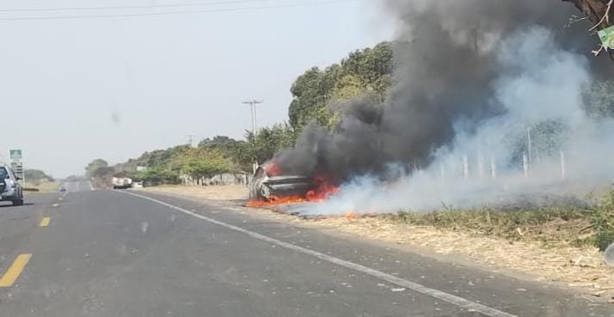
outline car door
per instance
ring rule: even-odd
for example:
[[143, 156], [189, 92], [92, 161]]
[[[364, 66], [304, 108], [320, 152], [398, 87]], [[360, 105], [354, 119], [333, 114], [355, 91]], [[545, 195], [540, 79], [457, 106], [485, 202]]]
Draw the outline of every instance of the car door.
[[7, 171], [12, 184], [13, 185], [15, 186], [16, 194], [17, 197], [21, 197], [22, 195], [22, 190], [21, 186], [18, 181], [18, 179], [14, 172], [11, 168], [7, 168]]

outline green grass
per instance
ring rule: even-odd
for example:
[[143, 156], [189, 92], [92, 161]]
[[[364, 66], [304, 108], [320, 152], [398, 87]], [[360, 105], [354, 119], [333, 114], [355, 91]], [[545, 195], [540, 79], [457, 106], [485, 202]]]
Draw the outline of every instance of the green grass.
[[594, 239], [594, 244], [602, 251], [606, 249], [610, 244], [614, 243], [614, 191], [611, 191], [605, 195], [593, 209], [592, 222], [596, 233]]
[[466, 210], [447, 209], [429, 213], [400, 212], [396, 214], [381, 216], [392, 221], [421, 226], [431, 226], [443, 229], [467, 232], [479, 235], [501, 237], [511, 241], [540, 241], [546, 246], [568, 245], [575, 246], [593, 245], [603, 250], [614, 241], [614, 191], [611, 191], [600, 200], [591, 206], [585, 208], [573, 206], [555, 206], [523, 210], [500, 210], [489, 208]]

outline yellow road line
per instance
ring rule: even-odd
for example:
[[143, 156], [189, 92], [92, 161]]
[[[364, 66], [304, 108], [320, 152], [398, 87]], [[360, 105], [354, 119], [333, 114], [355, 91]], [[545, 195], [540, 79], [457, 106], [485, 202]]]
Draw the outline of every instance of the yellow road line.
[[40, 222], [39, 226], [42, 227], [47, 227], [50, 223], [50, 217], [44, 217]]
[[13, 285], [22, 272], [32, 256], [32, 254], [19, 254], [15, 260], [5, 273], [0, 280], [0, 287], [9, 287]]

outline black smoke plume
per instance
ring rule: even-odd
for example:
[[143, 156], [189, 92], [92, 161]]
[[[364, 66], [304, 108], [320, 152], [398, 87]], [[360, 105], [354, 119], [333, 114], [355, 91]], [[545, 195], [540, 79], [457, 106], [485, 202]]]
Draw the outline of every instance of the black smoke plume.
[[[587, 30], [591, 26], [586, 22], [572, 22], [579, 13], [573, 5], [556, 1], [532, 0], [433, 0], [382, 1], [382, 8], [399, 21], [398, 35], [394, 43], [395, 66], [394, 85], [384, 103], [378, 104], [369, 99], [354, 100], [345, 105], [342, 118], [334, 131], [330, 132], [316, 125], [307, 126], [297, 140], [296, 146], [277, 155], [276, 160], [285, 173], [312, 175], [320, 173], [332, 176], [340, 182], [361, 174], [383, 175], [390, 163], [400, 163], [410, 170], [415, 167], [426, 167], [432, 160], [435, 151], [454, 140], [455, 126], [461, 123], [466, 127], [479, 126], [479, 122], [498, 115], [506, 110], [494, 98], [496, 80], [504, 70], [497, 60], [501, 50], [511, 48], [501, 45], [507, 37], [532, 27], [541, 27], [550, 31], [557, 46], [567, 51], [588, 55], [597, 43]], [[590, 68], [596, 78], [614, 75], [613, 63], [605, 57], [597, 58], [589, 56]]]

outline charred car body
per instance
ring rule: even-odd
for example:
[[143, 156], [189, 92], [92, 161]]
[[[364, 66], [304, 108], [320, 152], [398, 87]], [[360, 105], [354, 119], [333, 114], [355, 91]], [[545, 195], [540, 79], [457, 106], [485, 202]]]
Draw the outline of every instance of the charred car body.
[[280, 197], [296, 196], [303, 197], [309, 192], [314, 190], [317, 186], [312, 177], [297, 175], [271, 175], [264, 166], [260, 166], [256, 171], [253, 179], [250, 185], [250, 200], [270, 201]]

